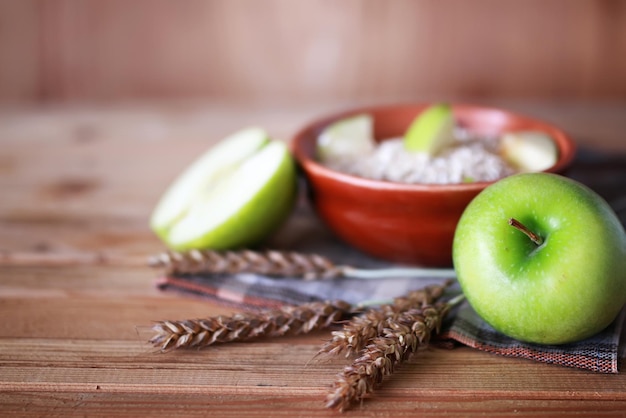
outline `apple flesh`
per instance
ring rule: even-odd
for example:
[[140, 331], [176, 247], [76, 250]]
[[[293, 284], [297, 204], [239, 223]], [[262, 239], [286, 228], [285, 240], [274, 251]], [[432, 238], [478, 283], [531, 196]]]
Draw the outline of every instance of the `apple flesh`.
[[501, 143], [501, 150], [502, 156], [519, 170], [523, 172], [537, 172], [545, 170], [556, 164], [558, 157], [558, 150], [556, 144], [552, 138], [545, 133], [536, 131], [522, 131], [507, 133], [503, 135]]
[[316, 149], [317, 157], [322, 161], [326, 161], [347, 156], [355, 156], [367, 154], [373, 151], [375, 147], [375, 142], [373, 134], [373, 119], [371, 115], [365, 114], [359, 114], [342, 119], [330, 125], [322, 131], [318, 138], [316, 145]]
[[151, 227], [167, 246], [176, 250], [187, 250], [197, 248], [226, 249], [250, 246], [259, 242], [276, 229], [289, 214], [295, 201], [297, 188], [295, 165], [287, 147], [284, 143], [271, 140], [263, 129], [250, 128], [238, 132], [226, 138], [204, 154], [179, 176], [162, 197], [151, 217]]
[[458, 223], [453, 244], [453, 259], [459, 282], [470, 304], [485, 321], [504, 334], [522, 341], [544, 344], [560, 344], [582, 340], [600, 331], [613, 321], [626, 302], [626, 235], [620, 221], [607, 203], [597, 194], [582, 184], [558, 175], [543, 173], [526, 173], [508, 177], [488, 187], [469, 204]]

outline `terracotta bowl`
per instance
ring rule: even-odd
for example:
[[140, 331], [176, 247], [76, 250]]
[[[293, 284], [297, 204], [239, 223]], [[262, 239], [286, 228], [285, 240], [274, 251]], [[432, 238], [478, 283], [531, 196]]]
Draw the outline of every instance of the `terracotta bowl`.
[[[427, 104], [407, 104], [403, 105], [360, 108], [327, 116], [311, 123], [300, 130], [292, 140], [292, 148], [296, 159], [307, 180], [310, 199], [315, 211], [334, 233], [346, 242], [367, 254], [389, 261], [429, 266], [450, 266], [452, 262], [452, 242], [457, 223], [466, 206], [489, 182], [442, 185], [414, 184], [401, 184], [360, 178], [335, 171], [318, 163], [315, 158], [315, 146], [318, 135], [330, 123], [354, 114], [367, 113], [374, 117], [374, 134], [377, 141], [402, 135], [416, 115], [428, 106]], [[491, 135], [514, 130], [537, 130], [546, 132], [554, 138], [559, 150], [558, 163], [546, 171], [561, 173], [572, 163], [575, 152], [575, 144], [563, 131], [550, 124], [504, 110], [466, 105], [452, 105], [455, 115], [460, 124], [472, 132]]]

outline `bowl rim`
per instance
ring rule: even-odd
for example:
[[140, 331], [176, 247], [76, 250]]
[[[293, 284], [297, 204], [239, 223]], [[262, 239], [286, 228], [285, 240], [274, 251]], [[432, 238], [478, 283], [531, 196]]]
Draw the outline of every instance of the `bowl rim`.
[[[418, 192], [434, 193], [443, 191], [448, 192], [477, 192], [500, 180], [465, 183], [432, 184], [423, 183], [401, 183], [365, 178], [337, 171], [330, 168], [317, 161], [315, 157], [306, 152], [304, 144], [310, 137], [312, 132], [317, 131], [334, 121], [361, 113], [370, 113], [382, 110], [388, 110], [410, 108], [418, 110], [434, 104], [434, 102], [409, 102], [404, 103], [360, 106], [332, 113], [313, 119], [302, 127], [292, 136], [291, 143], [292, 154], [306, 173], [310, 173], [320, 178], [324, 178], [365, 189], [401, 192]], [[448, 101], [453, 110], [467, 112], [488, 112], [514, 118], [539, 126], [542, 131], [549, 133], [555, 142], [559, 151], [559, 155], [556, 163], [548, 169], [540, 171], [546, 173], [560, 173], [570, 166], [576, 154], [577, 148], [576, 143], [565, 131], [553, 124], [539, 118], [529, 116], [503, 108]]]

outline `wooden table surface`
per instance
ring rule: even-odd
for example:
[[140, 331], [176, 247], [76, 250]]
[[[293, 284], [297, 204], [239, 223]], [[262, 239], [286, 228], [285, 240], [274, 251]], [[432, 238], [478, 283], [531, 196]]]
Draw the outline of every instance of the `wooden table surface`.
[[[218, 346], [199, 351], [157, 352], [146, 343], [154, 320], [194, 318], [233, 312], [231, 308], [158, 291], [153, 284], [157, 273], [145, 265], [146, 257], [164, 248], [146, 226], [153, 206], [174, 175], [212, 142], [237, 129], [254, 123], [264, 126], [277, 137], [287, 139], [303, 122], [342, 106], [276, 107], [212, 103], [172, 103], [98, 106], [49, 106], [37, 108], [5, 108], [0, 111], [0, 364], [0, 404], [2, 415], [175, 416], [330, 416], [339, 414], [324, 408], [324, 399], [330, 384], [346, 362], [343, 358], [312, 362], [327, 333]], [[430, 348], [403, 366], [372, 397], [345, 416], [516, 415], [626, 415], [626, 374], [604, 375], [496, 356], [465, 348], [450, 350]], [[626, 102], [608, 103], [534, 102], [497, 103], [559, 124], [585, 147], [626, 152]]]

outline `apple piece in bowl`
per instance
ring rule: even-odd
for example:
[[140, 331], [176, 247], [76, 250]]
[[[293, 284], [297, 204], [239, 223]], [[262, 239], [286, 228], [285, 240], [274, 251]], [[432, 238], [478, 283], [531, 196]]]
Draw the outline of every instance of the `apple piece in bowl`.
[[451, 106], [444, 103], [440, 103], [431, 106], [426, 109], [417, 116], [408, 128], [404, 135], [403, 142], [406, 150], [410, 152], [419, 152], [434, 155], [438, 154], [441, 150], [455, 142], [455, 135], [456, 121]]
[[373, 135], [373, 120], [371, 116], [367, 114], [358, 114], [353, 116], [340, 120], [326, 127], [320, 134], [317, 140], [316, 152], [317, 156], [320, 160], [330, 160], [347, 156], [356, 156], [368, 154], [373, 151], [375, 147], [375, 143]]
[[526, 172], [539, 172], [550, 168], [557, 162], [558, 156], [558, 150], [554, 141], [550, 136], [543, 132], [535, 131], [516, 131], [503, 134], [500, 147], [503, 157], [514, 165], [519, 171]]
[[296, 200], [297, 178], [294, 162], [285, 143], [273, 140], [261, 128], [248, 128], [232, 134], [208, 150], [187, 168], [172, 184], [161, 198], [152, 215], [150, 226], [168, 247], [177, 250], [187, 250], [197, 248], [226, 249], [250, 246], [258, 243], [276, 229], [288, 216]]

